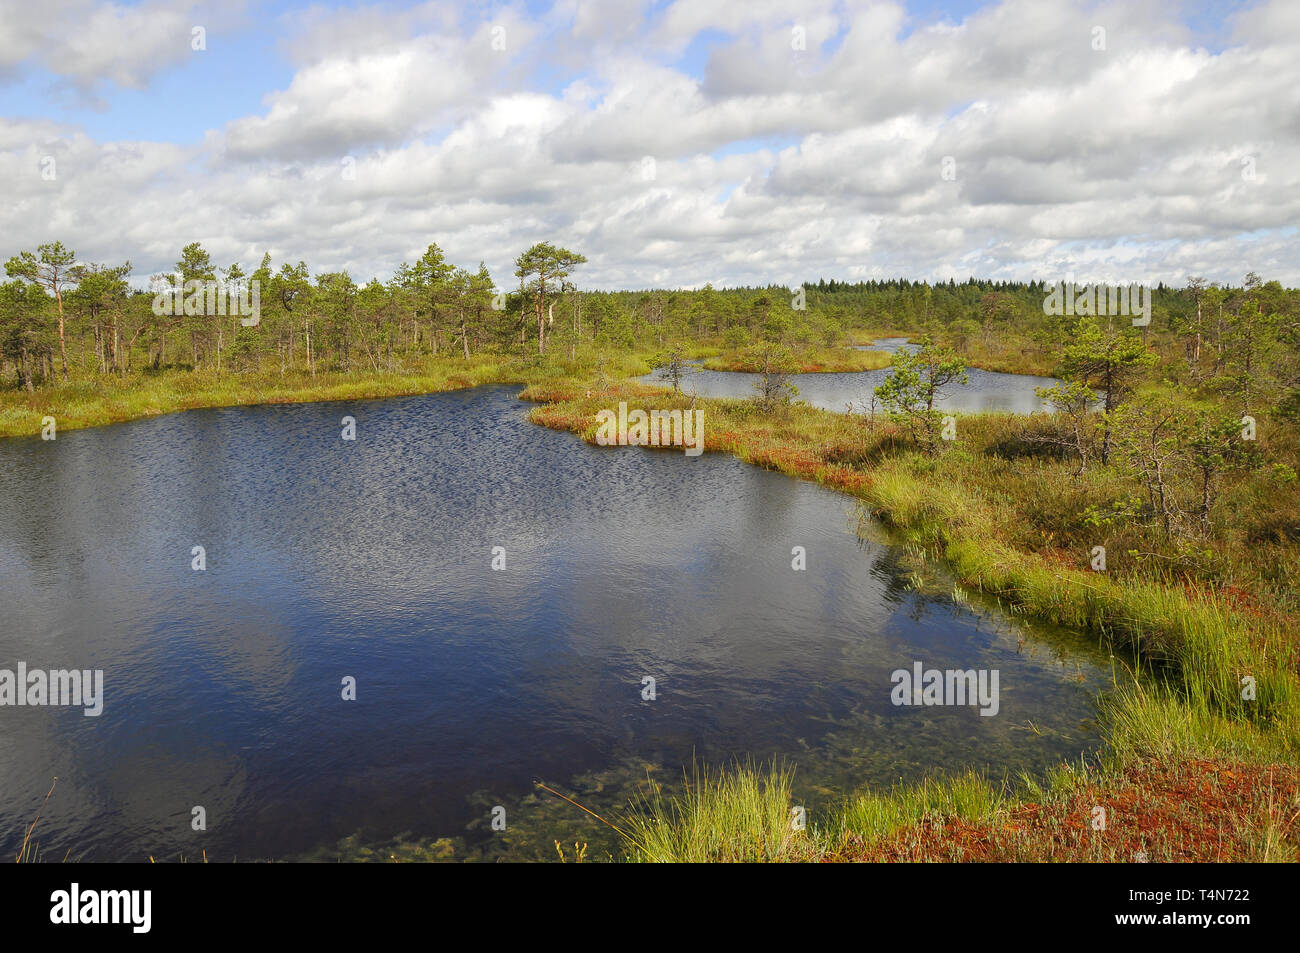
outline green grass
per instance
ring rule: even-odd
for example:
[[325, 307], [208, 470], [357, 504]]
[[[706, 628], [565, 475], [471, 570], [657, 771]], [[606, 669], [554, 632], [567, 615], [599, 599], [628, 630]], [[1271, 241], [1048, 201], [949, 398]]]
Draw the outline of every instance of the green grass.
[[[572, 362], [559, 355], [543, 359], [494, 356], [424, 358], [412, 361], [407, 371], [397, 373], [321, 371], [314, 376], [303, 370], [241, 374], [167, 369], [156, 374], [136, 375], [122, 379], [110, 376], [74, 377], [69, 383], [54, 383], [29, 394], [14, 387], [0, 392], [0, 436], [39, 436], [44, 416], [54, 416], [59, 431], [98, 426], [198, 408], [275, 403], [367, 399], [437, 392], [495, 383], [577, 380], [580, 372], [589, 373], [598, 356], [587, 352]], [[611, 354], [606, 361], [609, 375], [618, 377], [649, 372], [648, 354]]]
[[778, 764], [764, 770], [745, 766], [733, 771], [712, 771], [701, 767], [686, 781], [684, 793], [666, 798], [657, 785], [623, 824], [631, 859], [643, 862], [730, 863], [803, 861], [814, 858], [819, 850], [817, 832], [796, 827], [793, 809], [797, 805], [792, 794], [793, 770]]
[[968, 772], [952, 778], [925, 781], [918, 784], [900, 786], [888, 792], [865, 792], [850, 798], [834, 812], [826, 841], [827, 845], [852, 837], [873, 841], [892, 836], [933, 816], [956, 817], [971, 821], [985, 820], [994, 816], [1004, 801], [1003, 793], [978, 773]]

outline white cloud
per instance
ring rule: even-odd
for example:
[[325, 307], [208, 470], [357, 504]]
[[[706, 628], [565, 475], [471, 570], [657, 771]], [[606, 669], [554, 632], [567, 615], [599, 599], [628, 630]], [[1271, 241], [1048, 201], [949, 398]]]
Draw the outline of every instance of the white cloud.
[[135, 6], [97, 0], [49, 0], [39, 3], [6, 2], [0, 23], [0, 76], [19, 73], [24, 67], [37, 66], [88, 95], [107, 83], [130, 89], [144, 89], [152, 77], [194, 54], [194, 29], [201, 26], [208, 34], [228, 29], [243, 20], [244, 0], [205, 3], [200, 0], [148, 0]]
[[[93, 260], [133, 259], [142, 273], [169, 265], [185, 242], [201, 240], [219, 261], [306, 260], [316, 270], [348, 269], [359, 279], [382, 275], [435, 240], [466, 267], [483, 260], [508, 285], [511, 258], [534, 240], [552, 239], [586, 253], [585, 281], [601, 287], [786, 282], [796, 278], [885, 276], [1030, 278], [1075, 271], [1176, 282], [1192, 272], [1235, 281], [1248, 269], [1300, 285], [1300, 38], [1294, 6], [1279, 0], [1239, 15], [1222, 52], [1196, 48], [1186, 27], [1156, 4], [1002, 3], [957, 23], [919, 24], [888, 3], [677, 3], [656, 13], [642, 1], [608, 5], [562, 0], [534, 19], [513, 6], [462, 14], [434, 3], [402, 11], [368, 7], [309, 15], [285, 45], [298, 69], [286, 88], [268, 93], [264, 112], [237, 120], [196, 146], [101, 142], [52, 123], [0, 121], [0, 174], [19, 198], [0, 207], [0, 230], [15, 250], [59, 237]], [[675, 64], [693, 36], [705, 28], [725, 35], [697, 77]], [[104, 60], [85, 76], [122, 82], [145, 73]], [[789, 48], [794, 22], [807, 26], [807, 51]], [[40, 156], [58, 160], [58, 181], [40, 179]], [[504, 25], [507, 50], [491, 49], [494, 25]], [[0, 63], [15, 62], [11, 37], [0, 43]], [[1106, 50], [1092, 49], [1096, 25], [1106, 29]], [[955, 159], [956, 180], [941, 176], [945, 156]], [[347, 155], [355, 157], [355, 179], [342, 175]]]

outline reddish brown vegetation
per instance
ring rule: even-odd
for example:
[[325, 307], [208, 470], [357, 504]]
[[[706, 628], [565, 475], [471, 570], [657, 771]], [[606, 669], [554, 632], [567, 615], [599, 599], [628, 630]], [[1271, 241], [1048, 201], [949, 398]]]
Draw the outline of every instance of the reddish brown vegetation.
[[[953, 817], [931, 818], [887, 839], [871, 843], [850, 839], [829, 861], [906, 862], [1110, 861], [1115, 862], [1218, 862], [1293, 859], [1300, 840], [1300, 770], [1280, 765], [1262, 766], [1199, 760], [1168, 766], [1147, 762], [1130, 768], [1103, 789], [1091, 784], [1055, 803], [1022, 803], [987, 821], [969, 822]], [[1096, 806], [1105, 808], [1105, 830], [1093, 830]]]

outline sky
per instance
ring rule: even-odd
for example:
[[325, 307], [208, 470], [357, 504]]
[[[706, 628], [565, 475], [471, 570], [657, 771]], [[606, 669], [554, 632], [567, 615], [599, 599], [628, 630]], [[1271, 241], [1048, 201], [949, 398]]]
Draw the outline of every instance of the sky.
[[86, 262], [131, 263], [136, 284], [173, 267], [184, 244], [199, 240], [218, 264], [306, 261], [314, 273], [346, 270], [358, 281], [385, 277], [436, 241], [450, 260], [471, 270], [484, 261], [501, 287], [512, 286], [513, 259], [534, 242], [548, 240], [588, 256], [574, 277], [586, 288], [737, 286], [880, 278], [1185, 282], [1190, 274], [1238, 284], [1247, 271], [1300, 286], [1300, 2], [1166, 2], [775, 0], [569, 0], [498, 3], [292, 3], [281, 0], [0, 0], [0, 257], [59, 239]]

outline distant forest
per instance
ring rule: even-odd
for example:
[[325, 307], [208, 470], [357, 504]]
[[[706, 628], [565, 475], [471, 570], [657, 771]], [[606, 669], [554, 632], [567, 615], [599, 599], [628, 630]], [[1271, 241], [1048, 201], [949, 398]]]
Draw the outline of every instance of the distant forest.
[[[614, 349], [646, 352], [696, 342], [736, 350], [765, 339], [793, 349], [839, 347], [860, 332], [896, 332], [939, 339], [964, 357], [993, 361], [1023, 357], [1044, 364], [1077, 334], [1076, 317], [1043, 313], [1050, 283], [969, 280], [933, 284], [904, 279], [851, 282], [820, 279], [797, 290], [780, 286], [605, 292], [581, 288], [583, 255], [542, 242], [520, 254], [510, 280], [495, 280], [481, 263], [473, 269], [455, 266], [435, 243], [414, 263], [400, 263], [389, 280], [358, 283], [346, 272], [312, 273], [305, 262], [274, 264], [268, 253], [250, 274], [237, 264], [219, 267], [198, 242], [184, 246], [172, 273], [153, 276], [153, 291], [131, 289], [131, 266], [81, 262], [73, 251], [56, 242], [9, 258], [0, 296], [0, 387], [34, 389], [74, 376], [145, 374], [165, 368], [230, 372], [399, 372], [430, 356], [558, 354], [571, 360]], [[1224, 287], [1194, 277], [1181, 288], [1160, 284], [1152, 289], [1152, 323], [1141, 331], [1145, 342], [1184, 363], [1194, 378], [1223, 378], [1226, 385], [1267, 390], [1294, 413], [1300, 388], [1300, 292], [1249, 273], [1240, 286]], [[257, 283], [258, 320], [254, 326], [208, 300], [159, 309], [158, 290], [197, 281], [247, 300], [252, 281]]]

